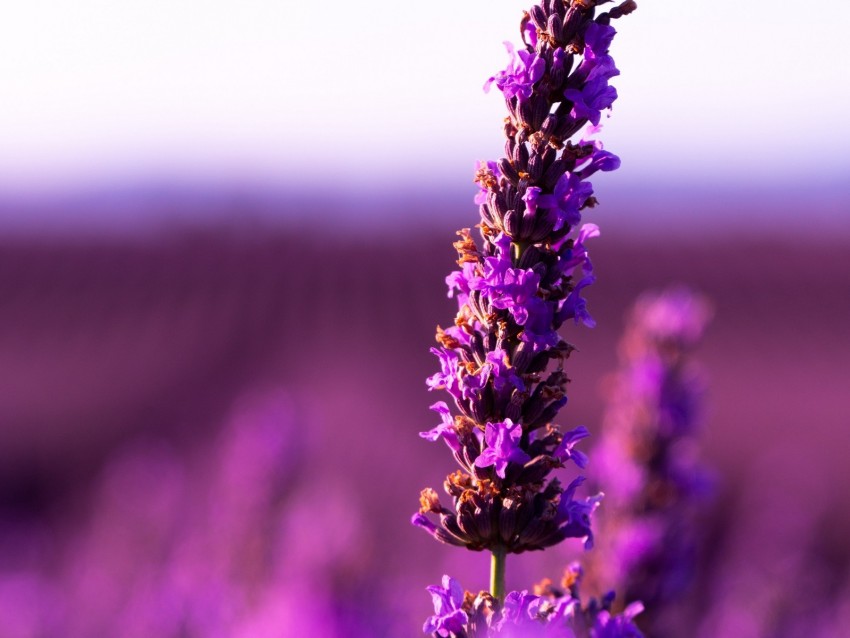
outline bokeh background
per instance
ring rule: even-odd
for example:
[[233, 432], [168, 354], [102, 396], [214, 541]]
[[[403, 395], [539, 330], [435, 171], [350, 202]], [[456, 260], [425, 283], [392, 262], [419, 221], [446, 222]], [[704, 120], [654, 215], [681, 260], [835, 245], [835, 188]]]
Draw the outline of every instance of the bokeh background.
[[[393, 2], [123, 2], [33, 0], [14, 7], [0, 25], [0, 636], [414, 636], [431, 607], [424, 587], [452, 572], [471, 590], [486, 587], [487, 556], [441, 547], [408, 524], [422, 486], [438, 486], [452, 466], [448, 454], [416, 436], [433, 425], [424, 379], [436, 365], [428, 353], [435, 327], [454, 316], [442, 279], [453, 266], [453, 230], [476, 223], [472, 165], [500, 155], [503, 104], [480, 88], [507, 60], [501, 41], [515, 39], [522, 2], [482, 0], [401, 5]], [[592, 252], [600, 281], [588, 295], [597, 329], [570, 328], [567, 339], [577, 345], [564, 426], [586, 425], [596, 434], [604, 407], [603, 380], [616, 366], [616, 347], [626, 310], [641, 291], [685, 282], [713, 300], [714, 318], [698, 355], [709, 383], [701, 453], [719, 477], [694, 595], [693, 635], [764, 636], [840, 635], [850, 615], [850, 145], [850, 93], [843, 35], [850, 13], [838, 0], [807, 6], [779, 0], [731, 4], [648, 0], [623, 22], [612, 52], [623, 74], [614, 81], [621, 96], [600, 136], [623, 160], [622, 170], [594, 181], [601, 204], [588, 218], [603, 228]], [[543, 576], [557, 577], [575, 547], [510, 560], [508, 587], [525, 588]]]

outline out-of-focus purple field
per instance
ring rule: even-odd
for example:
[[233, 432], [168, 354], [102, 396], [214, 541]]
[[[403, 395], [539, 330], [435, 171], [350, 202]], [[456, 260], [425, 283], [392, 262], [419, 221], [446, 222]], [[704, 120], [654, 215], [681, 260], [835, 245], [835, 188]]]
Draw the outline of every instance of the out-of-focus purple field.
[[[333, 637], [416, 636], [431, 607], [424, 588], [451, 572], [471, 590], [486, 588], [487, 556], [438, 545], [408, 523], [422, 487], [440, 485], [452, 464], [446, 452], [416, 435], [434, 426], [425, 379], [437, 365], [429, 353], [436, 324], [448, 324], [454, 312], [442, 280], [453, 267], [453, 227], [323, 235], [318, 224], [289, 227], [235, 222], [134, 236], [15, 234], [0, 242], [0, 638], [122, 636], [302, 636]], [[850, 328], [850, 245], [845, 235], [816, 238], [754, 232], [666, 237], [661, 233], [630, 236], [610, 222], [592, 249], [599, 283], [587, 294], [597, 329], [570, 327], [564, 336], [580, 348], [569, 361], [570, 401], [559, 421], [569, 428], [583, 423], [597, 436], [604, 406], [602, 382], [617, 364], [616, 348], [625, 312], [641, 291], [683, 282], [711, 298], [715, 315], [697, 357], [706, 370], [709, 387], [702, 435], [704, 463], [716, 469], [718, 493], [706, 513], [706, 545], [685, 613], [698, 636], [841, 636], [850, 622]], [[509, 557], [508, 589], [523, 589], [546, 576], [557, 578], [579, 547], [567, 544], [543, 553]]]

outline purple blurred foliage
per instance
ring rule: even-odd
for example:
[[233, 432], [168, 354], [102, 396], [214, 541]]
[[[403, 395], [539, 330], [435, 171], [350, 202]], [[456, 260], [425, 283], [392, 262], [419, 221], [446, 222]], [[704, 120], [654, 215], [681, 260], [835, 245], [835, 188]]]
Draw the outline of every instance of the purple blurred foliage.
[[[328, 638], [417, 636], [431, 607], [424, 592], [410, 587], [444, 573], [471, 574], [462, 584], [472, 590], [486, 589], [486, 556], [439, 547], [407, 525], [411, 497], [425, 480], [440, 481], [446, 451], [422, 444], [415, 433], [433, 428], [436, 415], [418, 409], [432, 399], [420, 381], [434, 370], [421, 338], [454, 310], [441, 280], [454, 258], [447, 233], [386, 227], [381, 234], [317, 236], [315, 227], [258, 226], [239, 217], [241, 208], [233, 204], [233, 225], [139, 236], [0, 237], [0, 603], [0, 638], [68, 636], [97, 624], [119, 623], [116, 610], [149, 619], [151, 604], [200, 614], [227, 597], [227, 607], [208, 612], [239, 635], [289, 636], [297, 630], [323, 636], [311, 623], [329, 619]], [[588, 295], [599, 326], [582, 334], [581, 355], [573, 363], [570, 408], [574, 421], [595, 430], [604, 406], [592, 390], [616, 362], [617, 325], [638, 291], [685, 280], [712, 298], [716, 313], [699, 354], [710, 382], [702, 447], [706, 464], [718, 469], [718, 494], [706, 525], [707, 543], [693, 582], [701, 636], [841, 636], [850, 599], [850, 516], [846, 376], [850, 352], [850, 274], [847, 236], [795, 237], [731, 233], [721, 241], [619, 233], [613, 224], [593, 254], [601, 278]], [[235, 415], [269, 389], [290, 404], [278, 436], [240, 473], [236, 459], [252, 453], [251, 435], [236, 435]], [[519, 589], [561, 570], [538, 552], [515, 557], [507, 574], [509, 589]], [[262, 468], [278, 454], [289, 459], [277, 473]], [[248, 497], [229, 485], [264, 483]], [[632, 215], [650, 214], [633, 201]], [[162, 610], [156, 622], [174, 622]], [[115, 588], [96, 594], [99, 582]]]
[[612, 588], [629, 600], [641, 600], [648, 610], [637, 622], [648, 635], [658, 638], [681, 635], [691, 630], [692, 619], [683, 619], [682, 606], [693, 583], [698, 549], [705, 536], [699, 510], [708, 506], [712, 480], [707, 469], [700, 464], [698, 434], [703, 418], [704, 375], [692, 355], [701, 340], [711, 313], [708, 300], [684, 287], [673, 287], [660, 292], [641, 295], [628, 315], [625, 332], [619, 344], [620, 367], [607, 382], [607, 401], [601, 436], [591, 454], [593, 461], [590, 477], [595, 487], [606, 495], [596, 517], [598, 544], [584, 561], [598, 595]]
[[162, 438], [136, 437], [113, 452], [92, 487], [85, 513], [58, 537], [54, 537], [55, 556], [35, 555], [0, 575], [0, 589], [8, 594], [0, 602], [0, 616], [14, 620], [0, 627], [0, 636], [93, 636], [282, 636], [289, 635], [338, 636], [341, 610], [335, 608], [331, 576], [357, 552], [359, 531], [357, 514], [327, 479], [305, 476], [305, 439], [299, 430], [310, 427], [309, 419], [297, 418], [285, 393], [277, 389], [243, 395], [222, 427], [213, 427], [194, 449], [182, 452]]
[[747, 470], [746, 479], [747, 489], [742, 491], [725, 520], [722, 539], [714, 554], [724, 557], [706, 577], [702, 626], [698, 634], [700, 638], [730, 633], [743, 637], [800, 638], [804, 636], [829, 638], [845, 635], [847, 627], [840, 624], [850, 608], [850, 547], [847, 543], [847, 525], [839, 522], [847, 512], [835, 512], [825, 496], [829, 489], [824, 475], [810, 467], [804, 476], [774, 471], [787, 463], [798, 441], [786, 440], [769, 445]]

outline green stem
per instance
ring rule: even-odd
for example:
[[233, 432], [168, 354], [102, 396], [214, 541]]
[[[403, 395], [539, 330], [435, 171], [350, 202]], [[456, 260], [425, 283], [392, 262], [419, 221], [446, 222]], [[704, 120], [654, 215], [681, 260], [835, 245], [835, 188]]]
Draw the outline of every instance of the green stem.
[[514, 262], [517, 264], [528, 246], [529, 245], [525, 243], [521, 243], [513, 242], [512, 245]]
[[506, 554], [504, 548], [497, 548], [492, 550], [490, 580], [490, 592], [492, 596], [500, 601], [504, 601], [505, 591], [505, 574]]

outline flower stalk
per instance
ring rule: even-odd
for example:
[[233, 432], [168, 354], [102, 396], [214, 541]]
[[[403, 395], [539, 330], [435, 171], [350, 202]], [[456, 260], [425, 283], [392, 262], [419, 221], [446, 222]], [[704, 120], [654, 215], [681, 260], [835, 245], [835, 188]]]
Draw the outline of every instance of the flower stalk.
[[490, 582], [490, 592], [496, 600], [503, 602], [505, 594], [505, 581], [506, 553], [503, 549], [497, 548], [492, 549], [491, 561]]

